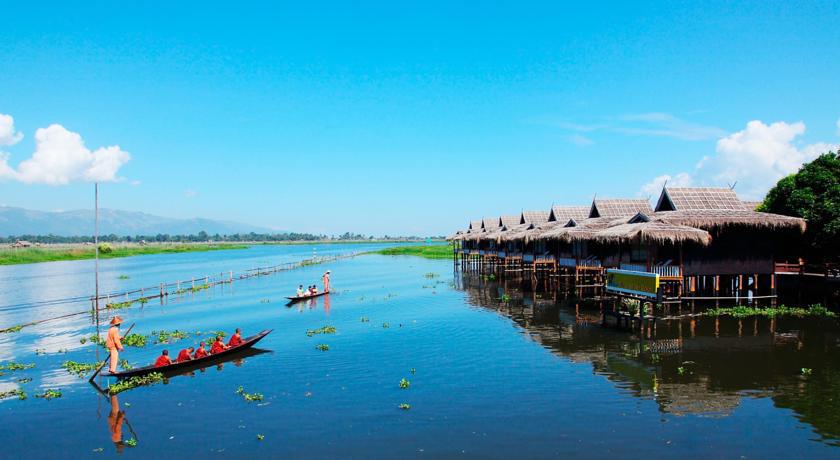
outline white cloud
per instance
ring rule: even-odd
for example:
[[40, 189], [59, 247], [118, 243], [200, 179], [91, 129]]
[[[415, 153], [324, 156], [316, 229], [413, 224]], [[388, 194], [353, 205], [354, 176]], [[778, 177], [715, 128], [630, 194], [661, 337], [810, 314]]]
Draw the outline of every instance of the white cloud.
[[686, 173], [680, 173], [673, 176], [673, 177], [667, 174], [659, 176], [642, 186], [639, 195], [653, 198], [657, 198], [665, 184], [672, 187], [687, 187], [692, 185], [692, 179], [690, 175]]
[[626, 134], [659, 137], [669, 137], [684, 140], [695, 141], [719, 138], [727, 133], [721, 128], [699, 124], [681, 119], [671, 114], [658, 112], [634, 114], [620, 116], [621, 121], [630, 123], [615, 128], [616, 131]]
[[570, 134], [566, 139], [571, 143], [578, 146], [584, 146], [593, 145], [594, 141], [582, 135], [578, 134]]
[[[794, 141], [805, 132], [807, 127], [801, 122], [790, 123], [776, 122], [768, 125], [755, 119], [747, 124], [745, 129], [722, 137], [716, 142], [716, 155], [704, 157], [698, 164], [693, 173], [680, 173], [674, 177], [685, 176], [686, 183], [697, 183], [710, 186], [731, 186], [737, 182], [736, 190], [741, 197], [747, 199], [761, 199], [778, 180], [797, 171], [803, 163], [813, 160], [820, 154], [836, 148], [836, 145], [821, 142], [801, 146]], [[658, 181], [667, 176], [660, 176], [643, 186], [640, 193], [646, 193]]]
[[198, 192], [192, 189], [189, 189], [184, 192], [184, 196], [187, 198], [192, 198], [197, 196], [198, 194]]
[[54, 123], [46, 128], [38, 129], [35, 134], [36, 149], [31, 158], [22, 161], [15, 170], [8, 163], [8, 155], [0, 156], [0, 179], [6, 178], [26, 183], [42, 183], [52, 185], [64, 185], [75, 181], [102, 182], [110, 182], [118, 180], [117, 173], [120, 167], [130, 160], [130, 155], [116, 146], [100, 148], [92, 152], [86, 148], [80, 135]]
[[13, 145], [19, 142], [23, 138], [23, 134], [15, 131], [13, 116], [0, 113], [0, 145]]

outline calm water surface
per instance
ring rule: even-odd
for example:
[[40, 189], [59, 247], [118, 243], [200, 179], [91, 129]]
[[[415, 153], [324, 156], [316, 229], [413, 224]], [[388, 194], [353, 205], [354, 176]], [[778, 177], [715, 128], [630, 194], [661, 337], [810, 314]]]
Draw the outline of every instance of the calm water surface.
[[[0, 360], [37, 364], [34, 369], [0, 375], [0, 392], [19, 386], [29, 394], [28, 400], [8, 399], [0, 402], [2, 458], [136, 457], [141, 458], [226, 458], [231, 456], [389, 458], [509, 458], [604, 457], [763, 458], [767, 457], [830, 458], [840, 457], [840, 335], [835, 321], [718, 321], [710, 319], [659, 326], [654, 337], [643, 340], [633, 334], [599, 327], [597, 310], [562, 301], [555, 293], [535, 292], [528, 283], [491, 281], [454, 274], [451, 261], [368, 255], [329, 264], [280, 273], [121, 311], [137, 332], [179, 329], [194, 332], [242, 327], [246, 334], [273, 327], [274, 331], [258, 345], [265, 353], [119, 394], [114, 402], [98, 394], [87, 382], [60, 369], [62, 360], [96, 361], [96, 347], [79, 341], [94, 332], [88, 317], [75, 317], [0, 335]], [[311, 257], [312, 247], [260, 247], [247, 250], [114, 259], [103, 262], [103, 285], [115, 290]], [[0, 306], [90, 293], [90, 264], [83, 261], [0, 268]], [[300, 284], [315, 284], [326, 267], [333, 271], [334, 294], [314, 302], [286, 307], [282, 298]], [[81, 308], [74, 304], [2, 311], [0, 327]], [[136, 365], [150, 363], [164, 347], [174, 352], [196, 341], [190, 338], [174, 343], [127, 349], [123, 355]], [[136, 448], [113, 443], [115, 418], [108, 419], [112, 403], [118, 404], [125, 416], [119, 437], [137, 439]], [[263, 402], [246, 402], [236, 391], [238, 387], [265, 395]], [[64, 396], [50, 401], [33, 397], [48, 388], [60, 388]], [[307, 337], [306, 330], [335, 325], [337, 334]], [[318, 253], [353, 251], [359, 247], [319, 247]], [[398, 386], [401, 378], [411, 381], [408, 390]], [[329, 351], [318, 351], [316, 344], [329, 344]]]

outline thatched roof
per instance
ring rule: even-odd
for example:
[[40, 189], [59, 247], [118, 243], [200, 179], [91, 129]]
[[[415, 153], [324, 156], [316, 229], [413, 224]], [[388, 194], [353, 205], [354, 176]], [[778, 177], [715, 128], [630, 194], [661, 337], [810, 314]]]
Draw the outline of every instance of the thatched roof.
[[706, 187], [678, 188], [664, 187], [656, 206], [655, 211], [683, 211], [706, 210], [741, 210], [745, 209], [743, 202], [739, 199], [735, 191], [729, 188], [712, 188]]
[[501, 227], [506, 227], [511, 228], [516, 226], [520, 224], [520, 220], [521, 216], [508, 215], [510, 216], [501, 216], [499, 220]]
[[608, 217], [613, 218], [630, 217], [640, 212], [647, 213], [653, 212], [647, 199], [594, 199], [590, 208], [588, 216], [590, 218]]
[[757, 229], [769, 229], [773, 230], [788, 229], [796, 229], [803, 233], [807, 225], [804, 219], [769, 213], [763, 213], [742, 209], [740, 210], [706, 210], [684, 211], [665, 211], [652, 214], [651, 218], [678, 225], [684, 225], [706, 230], [717, 230], [738, 226]]
[[502, 226], [500, 217], [486, 217], [482, 219], [482, 223], [481, 228], [487, 231], [491, 231]]
[[763, 204], [763, 201], [741, 200], [741, 202], [746, 209], [754, 211], [762, 204]]
[[586, 206], [552, 206], [548, 219], [549, 222], [558, 222], [565, 223], [570, 219], [584, 219], [589, 216], [590, 208]]
[[540, 224], [548, 221], [550, 215], [550, 211], [523, 211], [520, 216], [519, 224]]
[[482, 227], [482, 221], [480, 220], [476, 220], [478, 221], [471, 221], [469, 228], [469, 230], [480, 230]]
[[602, 217], [600, 218], [583, 219], [579, 221], [575, 221], [577, 225], [570, 225], [569, 222], [559, 224], [547, 229], [539, 234], [534, 236], [534, 239], [555, 240], [569, 241], [586, 239], [589, 236], [594, 236], [595, 232], [608, 226], [616, 220], [608, 217]]
[[660, 219], [642, 222], [621, 224], [607, 227], [594, 233], [593, 240], [603, 243], [615, 243], [625, 241], [637, 241], [643, 243], [661, 244], [666, 243], [696, 243], [706, 246], [711, 243], [713, 237], [706, 231], [692, 227], [664, 222]]

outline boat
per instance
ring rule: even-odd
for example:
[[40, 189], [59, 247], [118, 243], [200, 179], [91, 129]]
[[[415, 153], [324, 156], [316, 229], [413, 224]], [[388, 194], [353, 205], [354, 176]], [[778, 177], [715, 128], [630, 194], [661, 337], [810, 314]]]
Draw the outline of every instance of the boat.
[[121, 379], [149, 374], [155, 372], [159, 372], [165, 375], [170, 375], [194, 368], [215, 363], [229, 359], [234, 355], [239, 355], [249, 350], [258, 342], [273, 330], [265, 330], [257, 334], [245, 338], [242, 344], [228, 349], [221, 352], [204, 357], [188, 361], [178, 362], [165, 366], [156, 367], [152, 365], [110, 374], [104, 374], [105, 377], [113, 377]]
[[284, 297], [290, 301], [289, 304], [293, 303], [323, 296], [329, 294], [329, 291], [320, 292], [315, 294], [310, 294], [302, 296], [294, 296], [288, 297], [290, 296]]

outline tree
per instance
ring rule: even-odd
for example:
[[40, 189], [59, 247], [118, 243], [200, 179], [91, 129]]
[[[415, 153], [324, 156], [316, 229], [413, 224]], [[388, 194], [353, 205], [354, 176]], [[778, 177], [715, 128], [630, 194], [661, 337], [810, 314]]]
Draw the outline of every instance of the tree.
[[799, 171], [780, 180], [768, 193], [759, 210], [774, 213], [805, 218], [808, 223], [806, 238], [814, 253], [828, 260], [840, 259], [840, 151], [825, 153], [809, 163], [804, 164]]

